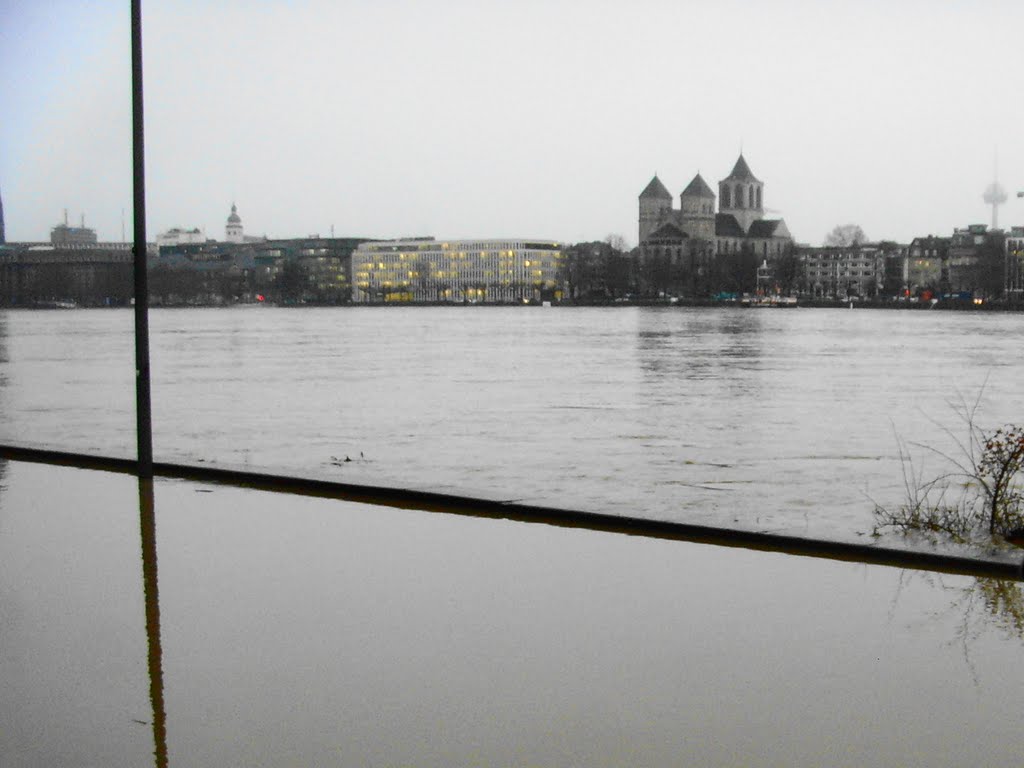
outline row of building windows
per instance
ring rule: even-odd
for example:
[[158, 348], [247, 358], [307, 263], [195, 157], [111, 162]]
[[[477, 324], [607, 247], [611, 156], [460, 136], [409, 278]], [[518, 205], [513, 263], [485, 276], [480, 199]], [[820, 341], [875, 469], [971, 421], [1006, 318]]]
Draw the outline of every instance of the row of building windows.
[[[766, 257], [770, 255], [780, 255], [783, 251], [783, 241], [779, 240], [774, 241], [762, 240], [728, 240], [720, 239], [715, 242], [716, 254], [735, 254], [742, 251], [745, 243], [751, 248], [753, 253]], [[678, 256], [682, 254], [682, 247], [667, 245], [673, 241], [667, 240], [663, 241], [653, 240], [647, 242], [643, 247], [645, 254], [654, 256], [674, 254]], [[666, 243], [666, 245], [660, 245], [656, 243]]]
[[808, 276], [873, 276], [881, 273], [874, 270], [859, 270], [853, 269], [849, 270], [845, 269], [841, 270], [835, 269], [825, 270], [827, 269], [818, 269], [808, 268], [806, 272]]
[[[481, 251], [477, 254], [464, 251], [438, 252], [404, 252], [384, 253], [369, 251], [373, 256], [368, 256], [366, 252], [354, 254], [353, 259], [368, 259], [382, 263], [418, 262], [426, 258], [453, 260], [468, 260], [472, 259], [509, 261], [513, 260], [525, 253], [529, 255], [528, 251], [518, 252], [510, 251]], [[535, 256], [550, 257], [551, 253], [535, 254]]]
[[437, 280], [461, 278], [488, 278], [499, 276], [531, 275], [541, 277], [552, 274], [552, 266], [547, 264], [542, 266], [538, 264], [534, 269], [476, 270], [469, 271], [454, 269], [445, 270], [439, 269], [425, 272], [392, 270], [386, 269], [361, 269], [355, 272], [357, 279], [368, 280], [374, 277], [378, 278], [385, 277], [392, 279], [400, 278], [414, 280]]
[[426, 239], [422, 241], [395, 241], [361, 244], [357, 251], [377, 253], [440, 251], [444, 252], [453, 251], [461, 252], [482, 251], [508, 251], [535, 250], [556, 251], [561, 249], [561, 244], [556, 242], [516, 241], [491, 240], [483, 241], [461, 241], [441, 242], [431, 239]]
[[460, 269], [467, 272], [480, 271], [484, 269], [507, 269], [517, 267], [542, 267], [548, 269], [556, 269], [561, 256], [553, 258], [542, 258], [538, 257], [522, 259], [491, 259], [476, 261], [460, 261], [456, 259], [442, 259], [426, 257], [415, 260], [404, 261], [376, 260], [380, 256], [375, 256], [373, 260], [353, 260], [353, 270], [363, 269], [385, 271], [401, 271], [411, 269], [419, 271], [454, 270]]

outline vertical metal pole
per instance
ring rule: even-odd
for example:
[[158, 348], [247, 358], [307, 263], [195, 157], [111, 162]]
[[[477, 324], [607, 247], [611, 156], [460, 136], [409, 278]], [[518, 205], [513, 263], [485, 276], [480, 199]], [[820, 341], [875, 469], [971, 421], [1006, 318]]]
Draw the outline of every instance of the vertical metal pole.
[[148, 290], [145, 206], [145, 177], [144, 156], [141, 0], [131, 0], [132, 51], [133, 163], [134, 270], [136, 378], [137, 448], [138, 474], [139, 478], [152, 478], [153, 472], [148, 313]]

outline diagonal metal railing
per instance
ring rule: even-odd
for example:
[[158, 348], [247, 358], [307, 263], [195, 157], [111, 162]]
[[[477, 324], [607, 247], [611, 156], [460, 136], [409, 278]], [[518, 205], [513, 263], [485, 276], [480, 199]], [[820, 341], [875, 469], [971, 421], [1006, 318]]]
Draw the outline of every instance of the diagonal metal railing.
[[[879, 544], [839, 541], [780, 533], [745, 530], [635, 516], [601, 513], [521, 503], [513, 500], [489, 499], [417, 489], [348, 483], [219, 467], [206, 463], [198, 465], [154, 461], [151, 472], [156, 477], [226, 485], [257, 490], [359, 502], [374, 505], [483, 518], [501, 519], [578, 529], [742, 548], [795, 555], [963, 575], [1024, 581], [1024, 560], [1011, 552], [1002, 557], [985, 558], [964, 554], [906, 549]], [[44, 463], [136, 475], [137, 463], [133, 460], [0, 444], [0, 457], [11, 460]]]

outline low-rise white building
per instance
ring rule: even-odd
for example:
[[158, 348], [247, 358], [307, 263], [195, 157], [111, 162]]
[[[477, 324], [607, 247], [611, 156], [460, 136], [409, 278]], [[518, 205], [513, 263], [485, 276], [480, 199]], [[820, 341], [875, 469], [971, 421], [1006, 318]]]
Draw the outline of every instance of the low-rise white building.
[[205, 243], [206, 239], [205, 234], [197, 228], [189, 229], [174, 227], [162, 233], [157, 234], [155, 239], [157, 246], [173, 246], [191, 244], [200, 244]]
[[361, 303], [410, 302], [510, 303], [537, 300], [547, 297], [558, 298], [558, 282], [563, 246], [560, 242], [535, 238], [440, 240], [432, 238], [365, 242], [352, 252], [352, 300]]

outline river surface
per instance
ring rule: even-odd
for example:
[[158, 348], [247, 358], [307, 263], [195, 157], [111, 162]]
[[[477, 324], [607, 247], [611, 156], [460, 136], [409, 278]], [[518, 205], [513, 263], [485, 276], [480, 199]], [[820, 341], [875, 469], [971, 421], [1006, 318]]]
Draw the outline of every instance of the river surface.
[[142, 512], [144, 494], [131, 476], [0, 460], [0, 764], [7, 768], [50, 766], [136, 767], [449, 766], [831, 766], [960, 768], [964, 766], [1019, 766], [1024, 604], [1019, 583], [898, 571], [890, 568], [498, 520], [488, 520], [168, 480], [158, 481]]
[[[476, 518], [166, 479], [150, 483], [121, 474], [0, 460], [0, 766], [432, 766], [904, 765], [909, 766], [1019, 766], [1024, 600], [1019, 584], [503, 520]], [[475, 308], [413, 308], [165, 310], [151, 313], [155, 449], [158, 459], [226, 464], [362, 482], [450, 489], [578, 508], [854, 538], [871, 528], [871, 497], [899, 502], [903, 480], [895, 435], [951, 451], [963, 427], [951, 406], [982, 396], [977, 421], [986, 426], [1021, 417], [1021, 315], [889, 311]], [[134, 447], [132, 314], [126, 311], [0, 312], [0, 438], [10, 442], [131, 457]]]
[[[251, 308], [155, 310], [150, 313], [155, 456], [159, 460], [214, 463], [356, 482], [454, 491], [548, 505], [851, 539], [871, 531], [873, 501], [897, 505], [903, 498], [904, 467], [897, 449], [897, 438], [953, 454], [967, 431], [956, 404], [981, 400], [976, 420], [986, 428], [1023, 418], [1024, 314], [886, 310], [472, 307], [432, 308]], [[0, 313], [0, 440], [124, 456], [134, 452], [133, 314], [125, 309]], [[944, 463], [928, 449], [912, 447], [916, 472], [938, 474]]]

